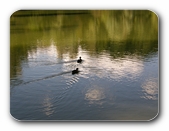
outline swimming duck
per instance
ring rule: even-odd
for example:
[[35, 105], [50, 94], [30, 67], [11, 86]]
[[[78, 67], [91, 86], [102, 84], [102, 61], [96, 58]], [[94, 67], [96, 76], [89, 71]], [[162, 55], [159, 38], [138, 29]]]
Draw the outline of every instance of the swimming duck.
[[78, 58], [77, 63], [81, 63], [82, 61], [81, 57], [79, 57], [79, 60]]
[[77, 67], [75, 71], [74, 69], [72, 72], [72, 74], [77, 74], [79, 71]]

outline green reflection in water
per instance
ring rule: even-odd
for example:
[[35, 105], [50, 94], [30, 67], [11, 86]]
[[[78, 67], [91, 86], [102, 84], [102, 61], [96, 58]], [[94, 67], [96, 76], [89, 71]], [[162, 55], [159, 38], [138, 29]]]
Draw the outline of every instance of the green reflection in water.
[[56, 45], [57, 49], [58, 56], [57, 57], [61, 59], [63, 58], [63, 54], [68, 53], [70, 58], [77, 58], [79, 45], [84, 50], [88, 50], [90, 55], [97, 55], [105, 51], [109, 53], [114, 58], [120, 58], [126, 55], [136, 55], [140, 56], [144, 58], [148, 57], [151, 53], [158, 51], [158, 19], [156, 15], [152, 12], [147, 10], [143, 11], [139, 10], [117, 10], [113, 11], [109, 10], [64, 10], [37, 10], [31, 11], [25, 10], [21, 10], [12, 14], [10, 20], [10, 78], [21, 74], [21, 64], [22, 60], [27, 60], [28, 56], [28, 52], [36, 52], [39, 47], [44, 48], [48, 47], [52, 44]]

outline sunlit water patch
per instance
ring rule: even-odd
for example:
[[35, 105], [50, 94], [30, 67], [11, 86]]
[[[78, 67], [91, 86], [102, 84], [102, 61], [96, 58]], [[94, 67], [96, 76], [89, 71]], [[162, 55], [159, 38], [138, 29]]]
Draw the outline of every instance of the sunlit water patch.
[[125, 56], [124, 58], [118, 59], [112, 59], [110, 55], [107, 53], [103, 53], [98, 57], [100, 58], [95, 57], [91, 58], [87, 53], [87, 52], [81, 50], [81, 48], [79, 48], [79, 56], [83, 56], [83, 59], [85, 59], [84, 63], [81, 65], [78, 66], [82, 68], [82, 72], [84, 75], [84, 77], [86, 77], [85, 74], [88, 75], [95, 75], [102, 78], [106, 78], [119, 80], [123, 78], [134, 79], [137, 77], [139, 77], [142, 72], [144, 68], [144, 66], [142, 60], [137, 58], [138, 57]]

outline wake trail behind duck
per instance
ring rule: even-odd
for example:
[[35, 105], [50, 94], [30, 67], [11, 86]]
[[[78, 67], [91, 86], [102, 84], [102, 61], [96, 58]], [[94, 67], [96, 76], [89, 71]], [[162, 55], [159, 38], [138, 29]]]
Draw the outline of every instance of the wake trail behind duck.
[[62, 75], [68, 73], [72, 72], [70, 71], [66, 71], [68, 72], [62, 72], [58, 74], [55, 74], [41, 78], [29, 81], [25, 82], [21, 83], [23, 84], [26, 84], [39, 81], [42, 80], [50, 79], [51, 78]]
[[[44, 63], [43, 65], [65, 64], [64, 63], [71, 63], [71, 62], [76, 62], [77, 60], [71, 60], [71, 61], [63, 61], [63, 62], [52, 62], [52, 61], [47, 62], [47, 61], [29, 61], [29, 62], [43, 62]], [[45, 62], [45, 63], [44, 62]]]

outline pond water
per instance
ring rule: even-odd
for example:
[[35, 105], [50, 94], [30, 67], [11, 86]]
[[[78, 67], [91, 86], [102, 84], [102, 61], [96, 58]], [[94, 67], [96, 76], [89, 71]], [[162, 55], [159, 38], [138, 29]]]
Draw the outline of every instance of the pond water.
[[[143, 11], [121, 10], [112, 11], [94, 10], [90, 11], [84, 10], [68, 10], [64, 11], [40, 10], [33, 11], [25, 10], [21, 10], [12, 14], [10, 18], [10, 112], [13, 117], [19, 120], [151, 120], [158, 114], [159, 104], [159, 78], [158, 25], [158, 17], [152, 12], [147, 10]], [[76, 74], [72, 75], [72, 70], [74, 70], [78, 68], [80, 72]], [[83, 60], [82, 63], [76, 63], [80, 56]]]

